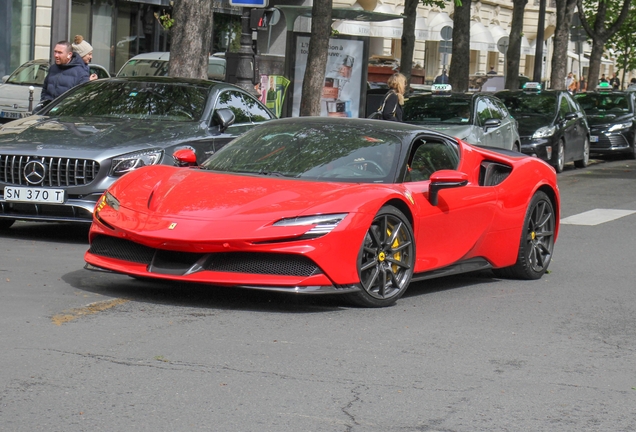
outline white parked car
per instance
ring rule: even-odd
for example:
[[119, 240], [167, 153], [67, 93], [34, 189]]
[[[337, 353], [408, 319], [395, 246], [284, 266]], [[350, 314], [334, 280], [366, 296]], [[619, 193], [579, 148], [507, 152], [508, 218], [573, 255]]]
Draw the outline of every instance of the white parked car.
[[[146, 76], [168, 76], [168, 70], [169, 52], [153, 52], [149, 53], [143, 53], [133, 57], [124, 64], [117, 74], [117, 77]], [[221, 80], [225, 80], [226, 66], [226, 60], [216, 55], [209, 56], [208, 71], [208, 79]]]
[[[21, 118], [29, 115], [29, 95], [30, 87], [33, 87], [33, 107], [39, 103], [42, 87], [49, 68], [49, 61], [45, 59], [35, 59], [27, 62], [18, 67], [12, 74], [2, 77], [2, 84], [0, 84], [0, 124], [13, 120]], [[110, 77], [109, 72], [101, 66], [92, 64], [89, 66], [91, 74], [96, 73], [100, 79]]]

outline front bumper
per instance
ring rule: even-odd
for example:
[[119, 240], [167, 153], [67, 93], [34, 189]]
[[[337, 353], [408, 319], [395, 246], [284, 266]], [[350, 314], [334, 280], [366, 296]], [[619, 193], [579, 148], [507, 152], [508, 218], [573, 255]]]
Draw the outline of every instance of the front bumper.
[[633, 151], [631, 143], [635, 142], [634, 135], [635, 133], [633, 129], [623, 131], [611, 132], [593, 128], [591, 129], [590, 144], [590, 152], [597, 154], [629, 153]]
[[71, 196], [63, 204], [53, 204], [14, 202], [5, 200], [3, 194], [3, 188], [0, 188], [0, 219], [8, 219], [28, 221], [61, 222], [70, 222], [90, 224], [92, 221], [93, 210], [101, 194], [92, 194], [87, 196], [77, 197]]
[[529, 136], [521, 136], [521, 152], [527, 155], [539, 158], [551, 164], [557, 159], [557, 150], [555, 144], [557, 141], [554, 137], [535, 139]]

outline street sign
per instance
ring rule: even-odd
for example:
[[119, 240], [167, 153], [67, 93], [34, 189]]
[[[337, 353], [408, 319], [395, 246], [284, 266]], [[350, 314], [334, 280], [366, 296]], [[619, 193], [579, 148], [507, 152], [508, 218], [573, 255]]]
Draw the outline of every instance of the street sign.
[[499, 52], [505, 55], [507, 52], [509, 45], [509, 37], [507, 36], [503, 36], [498, 40], [497, 45], [497, 47]]
[[268, 5], [268, 0], [229, 0], [230, 5], [233, 6], [249, 8], [266, 8]]
[[447, 54], [451, 54], [452, 52], [452, 41], [450, 40], [443, 40], [439, 42], [439, 53]]
[[453, 29], [452, 27], [447, 25], [448, 26], [445, 26], [441, 29], [440, 34], [441, 38], [445, 41], [449, 41], [452, 39], [452, 35]]

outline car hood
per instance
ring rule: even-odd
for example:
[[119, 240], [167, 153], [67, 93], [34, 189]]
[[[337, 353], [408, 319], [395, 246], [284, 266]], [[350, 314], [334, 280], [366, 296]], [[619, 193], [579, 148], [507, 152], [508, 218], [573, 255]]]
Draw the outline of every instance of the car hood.
[[589, 126], [600, 126], [609, 125], [622, 122], [632, 121], [635, 115], [629, 114], [618, 115], [614, 113], [603, 113], [601, 114], [586, 114], [587, 119]]
[[[5, 83], [5, 84], [0, 85], [0, 110], [16, 110], [13, 105], [17, 104], [18, 106], [17, 110], [23, 111], [27, 111], [29, 102], [29, 85], [23, 85], [9, 84]], [[33, 103], [34, 107], [39, 101], [42, 88], [38, 86], [34, 86]]]
[[185, 140], [202, 133], [204, 130], [200, 124], [195, 122], [170, 122], [154, 120], [136, 120], [92, 117], [88, 118], [52, 118], [40, 116], [33, 116], [5, 124], [0, 131], [0, 151], [8, 149], [27, 153], [46, 154], [48, 150], [100, 152], [108, 150], [118, 154], [118, 150], [132, 147], [136, 149], [155, 148], [177, 141]]
[[553, 120], [551, 116], [543, 115], [536, 115], [518, 114], [514, 116], [518, 123], [518, 131], [520, 136], [532, 136], [539, 128], [544, 127], [550, 126], [553, 124]]
[[354, 221], [374, 216], [373, 208], [381, 205], [380, 199], [398, 195], [396, 190], [390, 185], [316, 182], [285, 178], [221, 173], [158, 165], [139, 169], [123, 177], [108, 190], [121, 203], [118, 212], [106, 205], [99, 210], [98, 218], [107, 224], [130, 233], [132, 239], [136, 232], [155, 239], [192, 239], [192, 243], [228, 239], [251, 241], [301, 235], [312, 227], [305, 226], [271, 226], [279, 219], [320, 214], [349, 214], [339, 226], [346, 227]]

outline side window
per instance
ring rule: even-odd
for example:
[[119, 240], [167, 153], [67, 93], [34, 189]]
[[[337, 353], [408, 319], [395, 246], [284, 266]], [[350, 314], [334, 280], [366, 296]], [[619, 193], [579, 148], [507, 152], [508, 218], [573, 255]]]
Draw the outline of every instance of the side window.
[[428, 180], [433, 173], [440, 170], [449, 169], [456, 169], [459, 161], [456, 150], [443, 142], [427, 142], [422, 140], [418, 147], [414, 151], [410, 160], [409, 166], [405, 181], [410, 182], [415, 182]]
[[98, 79], [108, 78], [109, 76], [107, 72], [104, 69], [96, 67], [91, 66], [90, 68], [89, 66], [90, 74], [91, 74], [95, 73], [98, 77]]
[[488, 100], [490, 107], [490, 111], [493, 119], [504, 120], [504, 114], [497, 105], [495, 100], [489, 98]]
[[503, 102], [498, 99], [491, 99], [491, 100], [497, 108], [500, 113], [502, 119], [505, 119], [509, 117], [509, 113], [506, 107], [503, 103]]
[[247, 110], [249, 110], [249, 114], [252, 122], [257, 123], [269, 120], [273, 118], [269, 111], [268, 111], [254, 98], [248, 95], [243, 95], [244, 100]]
[[479, 122], [480, 125], [483, 125], [485, 121], [492, 117], [489, 106], [488, 105], [486, 100], [482, 98], [481, 97], [478, 101], [477, 106], [477, 118]]
[[241, 93], [233, 90], [223, 92], [219, 96], [215, 108], [216, 109], [226, 108], [231, 110], [235, 116], [235, 120], [234, 124], [238, 124], [251, 123], [250, 114], [249, 110], [244, 101]]
[[570, 112], [571, 108], [569, 105], [565, 96], [560, 97], [559, 114], [559, 118], [564, 119], [566, 114]]

